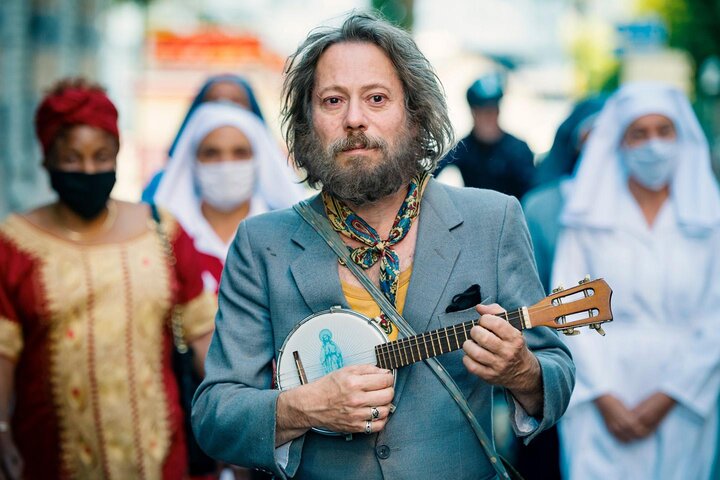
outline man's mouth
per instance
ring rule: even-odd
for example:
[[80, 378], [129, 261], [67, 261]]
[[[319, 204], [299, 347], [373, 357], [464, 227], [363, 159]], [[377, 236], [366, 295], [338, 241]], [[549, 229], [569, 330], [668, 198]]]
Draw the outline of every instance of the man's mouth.
[[345, 152], [350, 152], [366, 150], [367, 148], [366, 146], [362, 145], [356, 145], [343, 150]]

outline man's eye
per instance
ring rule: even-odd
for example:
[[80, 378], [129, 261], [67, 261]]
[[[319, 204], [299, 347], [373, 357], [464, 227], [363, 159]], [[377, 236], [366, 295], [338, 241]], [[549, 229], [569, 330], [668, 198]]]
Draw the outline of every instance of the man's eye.
[[325, 98], [325, 103], [335, 105], [340, 103], [340, 99], [336, 97], [331, 97], [326, 99]]
[[371, 98], [372, 102], [375, 103], [380, 103], [384, 101], [384, 96], [380, 95], [373, 95]]

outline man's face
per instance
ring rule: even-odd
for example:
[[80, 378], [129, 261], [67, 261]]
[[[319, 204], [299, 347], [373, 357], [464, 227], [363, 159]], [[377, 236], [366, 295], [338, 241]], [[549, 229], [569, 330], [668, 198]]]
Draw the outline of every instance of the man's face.
[[480, 140], [489, 143], [493, 143], [501, 136], [501, 132], [498, 121], [499, 117], [499, 105], [491, 104], [486, 106], [477, 106], [471, 108], [474, 124], [474, 132], [476, 137]]
[[341, 43], [330, 46], [321, 56], [316, 67], [312, 103], [312, 133], [297, 140], [298, 152], [305, 160], [308, 171], [319, 178], [325, 189], [343, 199], [356, 204], [370, 203], [396, 191], [408, 183], [418, 170], [419, 143], [409, 124], [406, 112], [403, 85], [391, 61], [379, 47], [368, 43]]

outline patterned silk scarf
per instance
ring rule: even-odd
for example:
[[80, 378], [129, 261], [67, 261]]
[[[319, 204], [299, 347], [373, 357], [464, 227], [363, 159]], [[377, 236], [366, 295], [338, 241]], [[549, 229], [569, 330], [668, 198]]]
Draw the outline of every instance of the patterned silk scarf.
[[[399, 258], [392, 247], [398, 243], [405, 237], [410, 230], [413, 220], [418, 216], [421, 198], [429, 177], [427, 173], [423, 172], [411, 180], [407, 196], [399, 209], [387, 239], [383, 241], [374, 228], [367, 223], [340, 200], [325, 192], [321, 192], [326, 214], [333, 228], [342, 235], [360, 242], [366, 245], [355, 248], [349, 247], [353, 261], [364, 269], [369, 269], [380, 259], [380, 290], [389, 301], [395, 306], [399, 275], [400, 271]], [[387, 329], [392, 327], [388, 324], [382, 327]]]

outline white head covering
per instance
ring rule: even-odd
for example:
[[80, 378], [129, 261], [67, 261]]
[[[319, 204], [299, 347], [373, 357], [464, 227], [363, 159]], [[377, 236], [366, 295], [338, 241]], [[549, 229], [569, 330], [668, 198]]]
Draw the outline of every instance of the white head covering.
[[177, 142], [154, 198], [156, 203], [169, 210], [193, 239], [198, 250], [215, 256], [224, 261], [228, 246], [222, 244], [207, 223], [200, 210], [201, 201], [194, 177], [197, 147], [207, 135], [220, 127], [231, 126], [241, 130], [248, 138], [252, 147], [257, 176], [257, 181], [251, 203], [250, 216], [264, 211], [289, 207], [304, 198], [303, 188], [298, 183], [282, 152], [269, 134], [264, 124], [252, 113], [232, 104], [227, 103], [207, 102], [199, 106], [190, 118]]
[[638, 118], [651, 114], [660, 114], [672, 120], [676, 129], [679, 146], [678, 150], [680, 157], [670, 185], [670, 198], [681, 226], [693, 230], [711, 228], [720, 224], [720, 192], [711, 168], [709, 147], [698, 121], [685, 95], [673, 86], [654, 82], [639, 82], [624, 85], [607, 101], [597, 120], [579, 161], [573, 184], [561, 216], [561, 224], [568, 226], [586, 226], [602, 228], [614, 228], [619, 217], [616, 207], [617, 194], [628, 189], [627, 177], [618, 152], [627, 127]]

